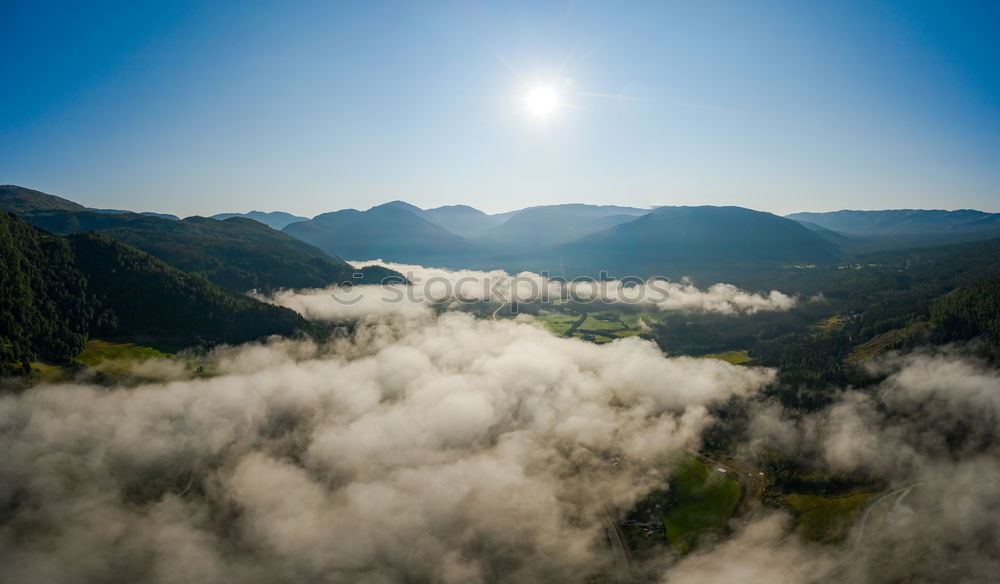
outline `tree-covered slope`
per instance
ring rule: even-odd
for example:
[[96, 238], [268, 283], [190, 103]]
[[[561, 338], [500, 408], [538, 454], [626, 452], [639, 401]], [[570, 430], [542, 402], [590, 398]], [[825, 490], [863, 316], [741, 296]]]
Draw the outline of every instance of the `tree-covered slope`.
[[5, 212], [0, 212], [0, 365], [23, 362], [38, 358], [54, 361], [66, 361], [83, 348], [96, 309], [86, 294], [86, 279], [76, 267], [72, 248], [65, 240], [41, 231]]
[[227, 291], [201, 277], [178, 270], [144, 252], [101, 235], [89, 233], [62, 238], [43, 231], [7, 213], [0, 213], [0, 369], [34, 360], [66, 362], [80, 352], [90, 335], [131, 339], [177, 347], [244, 342], [273, 334], [288, 335], [311, 331], [313, 327], [293, 311]]
[[267, 292], [279, 288], [315, 288], [346, 281], [361, 283], [354, 277], [355, 269], [339, 258], [332, 257], [308, 243], [296, 239], [253, 220], [235, 217], [223, 221], [200, 217], [191, 217], [177, 222], [139, 214], [105, 214], [86, 211], [82, 212], [49, 211], [26, 214], [25, 219], [40, 227], [58, 234], [68, 234], [95, 231], [143, 250], [181, 270], [201, 275], [218, 285], [240, 292], [255, 289]]
[[995, 345], [1000, 345], [1000, 277], [995, 276], [977, 283], [960, 288], [938, 299], [931, 307], [931, 321], [935, 326], [941, 338], [946, 341], [961, 340], [984, 336]]
[[185, 273], [150, 255], [125, 244], [95, 233], [85, 233], [68, 236], [79, 269], [87, 276], [89, 293], [99, 305], [113, 311], [113, 316], [95, 324], [94, 334], [101, 336], [115, 336], [144, 337], [183, 344], [239, 343], [273, 334], [288, 335], [309, 329], [309, 324], [293, 311], [225, 290], [201, 277]]

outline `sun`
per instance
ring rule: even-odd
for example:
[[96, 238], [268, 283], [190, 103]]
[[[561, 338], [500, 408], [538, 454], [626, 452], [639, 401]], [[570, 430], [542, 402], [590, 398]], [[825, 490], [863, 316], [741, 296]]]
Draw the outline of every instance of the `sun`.
[[531, 115], [537, 118], [545, 119], [552, 116], [561, 107], [560, 97], [557, 91], [550, 86], [538, 86], [530, 89], [524, 94], [523, 99], [524, 109]]

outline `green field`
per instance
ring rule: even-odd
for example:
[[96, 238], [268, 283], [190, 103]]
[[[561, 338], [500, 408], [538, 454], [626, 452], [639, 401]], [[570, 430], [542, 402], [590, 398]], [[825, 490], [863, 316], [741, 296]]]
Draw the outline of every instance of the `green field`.
[[811, 327], [814, 330], [821, 332], [829, 332], [842, 330], [848, 321], [841, 315], [835, 315], [821, 321]]
[[64, 365], [36, 362], [30, 363], [34, 382], [56, 383], [70, 380], [86, 368], [99, 368], [103, 375], [120, 375], [128, 373], [132, 364], [154, 358], [171, 358], [171, 355], [146, 346], [141, 346], [130, 343], [115, 343], [93, 339], [88, 341], [82, 352], [74, 359], [72, 364]]
[[590, 313], [580, 327], [582, 329], [594, 331], [619, 331], [626, 328], [624, 324], [616, 316], [605, 313], [600, 313], [596, 315]]
[[[613, 339], [640, 335], [648, 331], [648, 324], [656, 321], [656, 315], [652, 313], [642, 313], [628, 312], [611, 309], [606, 309], [587, 313], [586, 317], [579, 327], [573, 331], [572, 337], [600, 344], [612, 341]], [[571, 310], [566, 307], [564, 312], [558, 309], [542, 312], [535, 317], [556, 335], [566, 335], [583, 313], [579, 307]]]
[[752, 359], [749, 355], [747, 350], [734, 350], [718, 353], [704, 355], [703, 358], [711, 358], [721, 360], [734, 365], [750, 362]]
[[88, 341], [84, 349], [75, 360], [81, 364], [92, 367], [108, 361], [140, 361], [152, 358], [166, 358], [171, 356], [150, 347], [140, 346], [130, 343], [113, 343], [101, 340], [93, 339]]
[[572, 325], [579, 317], [568, 313], [548, 313], [536, 317], [552, 332], [557, 335], [564, 335]]
[[695, 548], [700, 537], [708, 533], [722, 533], [741, 498], [741, 489], [738, 482], [722, 473], [708, 467], [692, 457], [685, 457], [672, 479], [669, 494], [670, 503], [664, 511], [663, 516], [666, 537], [672, 547], [680, 554], [686, 554]]
[[845, 359], [846, 363], [857, 363], [870, 360], [885, 352], [905, 346], [906, 344], [927, 334], [931, 325], [926, 322], [918, 322], [903, 328], [895, 329], [876, 336], [868, 341], [855, 347]]
[[796, 513], [796, 532], [807, 540], [825, 543], [832, 543], [840, 541], [844, 538], [852, 521], [871, 497], [872, 493], [861, 493], [838, 497], [827, 497], [814, 495], [794, 494], [786, 495], [783, 499]]
[[644, 333], [644, 331], [638, 330], [621, 330], [613, 333], [616, 338], [622, 338], [640, 335]]
[[40, 381], [46, 383], [58, 383], [68, 380], [70, 376], [68, 371], [64, 367], [40, 362], [30, 362], [30, 368], [33, 381]]

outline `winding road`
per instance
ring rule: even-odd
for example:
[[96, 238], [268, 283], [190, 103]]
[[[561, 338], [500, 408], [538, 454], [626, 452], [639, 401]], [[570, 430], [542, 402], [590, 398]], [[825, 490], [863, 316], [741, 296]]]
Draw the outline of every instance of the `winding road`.
[[624, 584], [631, 581], [631, 574], [627, 550], [624, 542], [624, 538], [617, 521], [615, 521], [606, 505], [602, 503], [603, 513], [602, 519], [605, 524], [615, 559], [616, 567], [616, 578], [619, 584]]
[[576, 330], [581, 326], [588, 316], [588, 312], [583, 312], [579, 318], [567, 329], [563, 336], [568, 337], [572, 337]]
[[867, 507], [859, 520], [857, 530], [852, 546], [852, 552], [856, 553], [860, 551], [860, 547], [864, 537], [864, 532], [870, 517], [874, 510], [883, 502], [897, 495], [899, 500], [911, 491], [912, 489], [929, 483], [929, 481], [924, 481], [904, 486], [889, 492], [881, 496], [874, 501]]

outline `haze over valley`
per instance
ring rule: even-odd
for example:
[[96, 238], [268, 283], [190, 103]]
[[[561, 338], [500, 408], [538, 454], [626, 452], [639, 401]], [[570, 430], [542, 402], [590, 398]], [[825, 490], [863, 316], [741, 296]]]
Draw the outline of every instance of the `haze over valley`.
[[[1000, 269], [1000, 240], [990, 238], [988, 214], [894, 212], [854, 214], [857, 231], [829, 229], [845, 214], [812, 214], [807, 223], [736, 207], [665, 207], [649, 210], [583, 205], [537, 207], [497, 217], [460, 209], [493, 227], [465, 232], [452, 210], [424, 210], [399, 202], [293, 222], [280, 231], [246, 217], [170, 219], [150, 214], [107, 213], [23, 187], [0, 187], [6, 237], [6, 313], [29, 325], [5, 337], [8, 394], [2, 401], [10, 517], [3, 533], [57, 533], [56, 539], [7, 538], [3, 555], [16, 581], [78, 577], [85, 556], [116, 560], [86, 564], [84, 580], [112, 581], [122, 572], [144, 579], [393, 580], [402, 574], [442, 581], [610, 580], [723, 581], [734, 563], [748, 581], [888, 581], [912, 573], [984, 577], [995, 569], [994, 514], [983, 514], [999, 492], [994, 443], [1000, 379], [994, 371], [996, 281], [982, 275]], [[922, 232], [948, 234], [965, 243], [899, 250], [914, 214]], [[965, 554], [957, 565], [936, 557], [942, 541]], [[73, 459], [110, 461], [76, 469]], [[201, 542], [196, 549], [171, 543], [175, 538]], [[945, 503], [969, 500], [958, 514]], [[912, 530], [913, 520], [936, 530]]]

